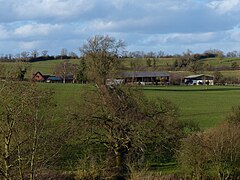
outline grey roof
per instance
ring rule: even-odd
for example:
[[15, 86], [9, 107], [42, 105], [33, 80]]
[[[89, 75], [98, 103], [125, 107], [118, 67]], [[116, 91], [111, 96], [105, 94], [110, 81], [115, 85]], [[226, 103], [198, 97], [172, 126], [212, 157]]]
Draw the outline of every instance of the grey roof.
[[207, 77], [214, 77], [210, 75], [198, 74], [200, 75], [191, 75], [184, 78], [188, 79], [197, 78], [204, 76]]
[[56, 81], [61, 81], [62, 79], [62, 78], [54, 76], [50, 76], [47, 80]]
[[169, 73], [157, 71], [152, 71], [154, 72], [148, 71], [139, 71], [137, 72], [123, 72], [123, 76], [126, 77], [166, 77], [170, 76]]

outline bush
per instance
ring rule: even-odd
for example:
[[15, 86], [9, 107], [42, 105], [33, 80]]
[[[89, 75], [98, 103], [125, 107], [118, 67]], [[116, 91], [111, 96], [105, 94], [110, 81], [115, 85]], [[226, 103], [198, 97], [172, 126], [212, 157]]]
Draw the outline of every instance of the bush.
[[191, 135], [187, 138], [182, 141], [180, 152], [178, 158], [181, 165], [184, 170], [185, 174], [189, 176], [193, 179], [200, 179], [204, 178], [209, 177], [213, 179], [236, 179], [240, 178], [240, 140], [240, 130], [239, 132], [240, 124], [238, 123], [229, 121], [222, 124], [203, 133], [195, 134]]

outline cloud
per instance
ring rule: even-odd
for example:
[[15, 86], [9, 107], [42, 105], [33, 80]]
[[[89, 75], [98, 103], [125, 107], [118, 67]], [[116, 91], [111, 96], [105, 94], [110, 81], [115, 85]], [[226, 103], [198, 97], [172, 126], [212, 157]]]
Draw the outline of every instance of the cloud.
[[0, 40], [3, 39], [7, 39], [9, 36], [9, 34], [8, 31], [5, 29], [6, 28], [0, 25]]
[[180, 34], [177, 33], [173, 34], [169, 34], [165, 35], [165, 42], [168, 43], [179, 43], [186, 44], [199, 43], [203, 43], [208, 42], [214, 39], [215, 34], [212, 32], [208, 32], [206, 33], [200, 33], [190, 34], [192, 33]]
[[[234, 42], [239, 42], [239, 28], [235, 28], [240, 22], [240, 0], [139, 0], [56, 0], [23, 0], [19, 1], [13, 0], [0, 0], [0, 44], [5, 43], [10, 51], [24, 46], [24, 49], [33, 47], [38, 48], [49, 49], [49, 51], [59, 52], [61, 48], [76, 49], [81, 46], [85, 39], [97, 34], [110, 35], [124, 40], [129, 45], [127, 48], [138, 50], [157, 49], [165, 48], [180, 52], [187, 47], [201, 47], [205, 45], [209, 47], [213, 45], [227, 49], [226, 44], [237, 46]], [[6, 41], [13, 42], [8, 44]], [[21, 44], [18, 48], [17, 44]]]
[[[236, 26], [234, 29], [228, 32], [229, 36], [229, 41], [238, 42], [240, 42], [240, 26]], [[239, 48], [240, 50], [240, 47]]]
[[56, 24], [53, 25], [49, 24], [28, 24], [21, 26], [15, 29], [13, 34], [20, 37], [24, 37], [37, 36], [46, 36], [50, 34], [50, 33], [54, 33], [56, 30], [60, 30], [61, 28], [61, 26]]
[[50, 17], [52, 20], [59, 21], [68, 20], [76, 16], [78, 16], [88, 11], [94, 6], [94, 2], [90, 0], [91, 1], [79, 0], [25, 0], [18, 1], [14, 0], [7, 0], [9, 1], [5, 1], [1, 2], [1, 4], [0, 21], [5, 21], [5, 17], [8, 17], [8, 19], [13, 21], [22, 20], [22, 21], [26, 20], [47, 21]]
[[214, 9], [220, 13], [220, 14], [224, 14], [232, 11], [239, 10], [240, 4], [240, 0], [220, 0], [216, 1], [213, 1], [208, 4], [208, 6]]
[[27, 24], [25, 25], [24, 25], [15, 29], [13, 34], [20, 37], [24, 37], [37, 36], [46, 36], [50, 34], [51, 33], [55, 32], [57, 30], [61, 29], [61, 26], [56, 24], [53, 25], [49, 24]]
[[27, 51], [31, 50], [36, 49], [40, 46], [41, 42], [39, 41], [24, 41], [26, 42], [23, 41], [21, 42], [20, 43], [19, 41], [18, 46], [21, 51]]

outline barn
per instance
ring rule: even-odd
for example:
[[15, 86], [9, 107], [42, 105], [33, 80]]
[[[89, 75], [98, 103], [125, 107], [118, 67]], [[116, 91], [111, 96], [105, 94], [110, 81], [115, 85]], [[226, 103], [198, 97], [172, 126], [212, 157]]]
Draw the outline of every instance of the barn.
[[123, 72], [122, 76], [123, 76], [125, 84], [126, 83], [136, 83], [144, 85], [148, 85], [152, 84], [157, 85], [165, 85], [169, 84], [170, 80], [170, 76], [169, 73], [157, 71], [139, 71], [137, 72]]
[[184, 83], [187, 85], [214, 85], [214, 76], [208, 75], [201, 74], [197, 75], [191, 75], [184, 78]]
[[39, 82], [44, 82], [51, 76], [49, 75], [44, 75], [40, 72], [35, 72], [37, 73], [33, 74], [32, 81]]

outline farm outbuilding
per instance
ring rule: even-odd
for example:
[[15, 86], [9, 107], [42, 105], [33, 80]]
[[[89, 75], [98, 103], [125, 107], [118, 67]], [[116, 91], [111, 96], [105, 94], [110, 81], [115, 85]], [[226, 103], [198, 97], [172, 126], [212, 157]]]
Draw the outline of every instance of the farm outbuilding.
[[44, 75], [40, 72], [35, 72], [37, 73], [33, 74], [32, 81], [39, 82], [44, 82], [51, 76], [49, 75]]
[[137, 72], [123, 72], [124, 82], [127, 83], [136, 83], [146, 85], [148, 84], [163, 85], [169, 84], [170, 80], [170, 76], [169, 73], [157, 71], [152, 71], [154, 72], [148, 71], [141, 71]]
[[214, 85], [214, 76], [201, 74], [199, 75], [191, 75], [184, 78], [184, 83], [187, 85]]
[[61, 77], [51, 76], [47, 78], [46, 82], [49, 83], [62, 83], [63, 81]]
[[62, 82], [66, 83], [64, 82], [69, 83], [74, 83], [75, 80], [73, 75], [71, 74], [66, 75], [63, 77], [60, 75], [44, 75], [40, 72], [36, 72], [38, 73], [33, 74], [32, 81], [37, 82], [46, 82], [50, 83], [48, 82], [55, 83], [64, 83]]

